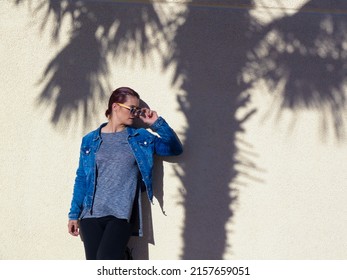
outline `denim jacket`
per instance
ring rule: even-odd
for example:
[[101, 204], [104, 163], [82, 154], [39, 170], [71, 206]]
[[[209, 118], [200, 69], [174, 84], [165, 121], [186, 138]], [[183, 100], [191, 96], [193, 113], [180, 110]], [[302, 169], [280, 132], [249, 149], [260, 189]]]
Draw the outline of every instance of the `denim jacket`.
[[[182, 146], [178, 138], [175, 133], [163, 118], [161, 116], [149, 127], [160, 136], [159, 137], [142, 128], [127, 127], [128, 133], [128, 141], [136, 159], [141, 176], [146, 189], [148, 198], [152, 203], [153, 195], [152, 184], [153, 158], [154, 154], [161, 156], [169, 156], [178, 155], [183, 152]], [[71, 221], [79, 219], [83, 209], [88, 211], [92, 209], [93, 202], [96, 183], [96, 163], [95, 158], [102, 141], [101, 134], [101, 128], [107, 124], [105, 122], [97, 129], [83, 137], [80, 152], [79, 164], [76, 175], [70, 211], [68, 216]]]

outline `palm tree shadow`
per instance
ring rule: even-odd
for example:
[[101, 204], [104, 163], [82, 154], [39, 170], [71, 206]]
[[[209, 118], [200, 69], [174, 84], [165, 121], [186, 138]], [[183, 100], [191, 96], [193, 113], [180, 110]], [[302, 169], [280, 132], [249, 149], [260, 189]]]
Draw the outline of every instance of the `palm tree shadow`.
[[[185, 217], [182, 229], [182, 259], [223, 259], [225, 254], [232, 251], [230, 236], [226, 226], [233, 223], [234, 213], [237, 205], [239, 188], [247, 178], [260, 181], [258, 173], [263, 171], [254, 163], [256, 155], [249, 144], [239, 140], [245, 131], [245, 124], [258, 110], [251, 105], [251, 88], [262, 78], [283, 100], [281, 110], [288, 108], [295, 112], [302, 108], [325, 108], [323, 120], [333, 117], [333, 125], [337, 139], [341, 137], [343, 124], [345, 64], [346, 25], [344, 15], [336, 16], [304, 12], [313, 6], [313, 1], [308, 2], [299, 13], [279, 19], [266, 26], [262, 26], [251, 19], [247, 7], [252, 7], [253, 0], [242, 1], [242, 6], [230, 5], [230, 1], [191, 1], [185, 23], [180, 26], [175, 37], [168, 34], [153, 6], [149, 4], [112, 3], [112, 1], [49, 1], [39, 1], [38, 9], [34, 10], [33, 17], [45, 12], [43, 23], [52, 15], [56, 24], [53, 31], [53, 38], [57, 41], [63, 17], [68, 16], [72, 19], [71, 40], [47, 66], [40, 81], [44, 85], [37, 104], [53, 106], [51, 121], [53, 125], [73, 121], [74, 115], [82, 115], [84, 128], [94, 121], [95, 114], [93, 106], [97, 100], [105, 98], [104, 92], [109, 92], [107, 54], [117, 57], [128, 54], [145, 59], [149, 51], [160, 47], [149, 38], [146, 28], [149, 24], [164, 34], [163, 39], [172, 38], [172, 55], [166, 58], [164, 69], [173, 64], [177, 65], [173, 85], [181, 79], [183, 95], [178, 95], [178, 101], [187, 121], [185, 133], [185, 152], [176, 171], [185, 189], [182, 205], [185, 211]], [[139, 247], [138, 258], [148, 259], [148, 243], [155, 243], [150, 233]], [[150, 205], [145, 205], [147, 231], [152, 233]], [[157, 191], [156, 197], [164, 210], [163, 191]], [[157, 185], [162, 184], [163, 170], [159, 163]], [[322, 42], [328, 48], [317, 48], [317, 43]], [[284, 79], [286, 84], [281, 91], [277, 90]], [[265, 45], [266, 51], [264, 57], [259, 50]], [[243, 79], [245, 71], [249, 74], [250, 79]], [[24, 0], [14, 0], [15, 4], [20, 5]], [[246, 111], [243, 116], [239, 117], [240, 110]]]
[[[325, 14], [308, 12], [318, 1], [310, 1], [294, 15], [277, 20], [265, 27], [251, 19], [248, 8], [252, 7], [253, 1], [242, 1], [242, 6], [230, 5], [230, 1], [196, 1], [191, 2], [185, 24], [180, 27], [175, 38], [175, 49], [167, 64], [177, 63], [176, 73], [173, 85], [181, 78], [184, 93], [178, 99], [187, 120], [185, 154], [177, 172], [186, 190], [183, 203], [185, 218], [182, 234], [184, 242], [181, 259], [223, 259], [226, 252], [232, 252], [226, 228], [228, 223], [233, 223], [233, 217], [238, 197], [239, 181], [247, 177], [257, 181], [262, 181], [258, 175], [263, 170], [254, 163], [254, 155], [250, 158], [245, 155], [254, 154], [253, 150], [244, 152], [243, 142], [236, 140], [244, 131], [244, 124], [258, 109], [248, 107], [252, 89], [258, 80], [264, 79], [283, 102], [280, 111], [288, 108], [295, 113], [302, 109], [311, 109], [322, 110], [323, 127], [332, 127], [338, 140], [343, 136], [343, 115], [345, 107], [345, 91], [344, 91], [346, 67], [346, 21], [345, 15], [334, 17]], [[236, 117], [240, 109], [247, 109], [243, 118]], [[282, 90], [278, 90], [284, 79], [286, 83]], [[245, 72], [251, 79], [244, 79]], [[324, 7], [324, 1], [320, 1], [320, 7]]]
[[[185, 211], [185, 219], [182, 231], [182, 238], [184, 242], [181, 259], [223, 259], [225, 253], [229, 250], [230, 242], [226, 226], [232, 219], [237, 198], [237, 181], [240, 175], [237, 165], [244, 164], [237, 157], [240, 152], [237, 142], [237, 134], [243, 132], [243, 125], [257, 110], [249, 108], [244, 118], [237, 119], [236, 114], [239, 109], [247, 107], [250, 96], [244, 93], [246, 86], [238, 83], [238, 77], [246, 59], [245, 51], [250, 47], [249, 42], [245, 36], [248, 31], [250, 20], [247, 10], [228, 7], [228, 1], [218, 1], [219, 6], [211, 1], [192, 1], [185, 24], [180, 27], [175, 38], [175, 51], [166, 64], [177, 63], [176, 79], [183, 79], [182, 88], [186, 94], [177, 99], [187, 120], [187, 128], [185, 132], [185, 152], [177, 174], [180, 178], [185, 189], [183, 204]], [[252, 5], [251, 1], [244, 1], [245, 5]], [[254, 166], [250, 169], [258, 169]]]

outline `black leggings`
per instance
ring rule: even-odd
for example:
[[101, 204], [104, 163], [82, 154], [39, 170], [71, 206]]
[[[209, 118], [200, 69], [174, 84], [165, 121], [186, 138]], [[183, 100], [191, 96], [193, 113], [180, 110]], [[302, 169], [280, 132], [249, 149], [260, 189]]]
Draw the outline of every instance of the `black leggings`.
[[113, 216], [105, 216], [107, 217], [95, 218], [88, 218], [80, 220], [80, 231], [82, 240], [84, 244], [86, 259], [89, 260], [119, 260], [124, 259], [126, 247], [132, 232], [132, 224], [123, 219], [119, 219]]

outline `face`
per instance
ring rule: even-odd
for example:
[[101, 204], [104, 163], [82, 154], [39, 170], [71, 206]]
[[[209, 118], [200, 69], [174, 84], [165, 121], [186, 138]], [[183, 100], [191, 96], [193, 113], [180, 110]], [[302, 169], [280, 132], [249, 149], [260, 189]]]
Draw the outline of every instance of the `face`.
[[128, 96], [127, 100], [123, 103], [120, 105], [119, 105], [115, 103], [113, 104], [117, 119], [123, 124], [126, 125], [132, 125], [136, 116], [132, 114], [128, 108], [125, 107], [127, 107], [131, 108], [132, 107], [139, 107], [140, 101], [139, 99], [133, 96]]

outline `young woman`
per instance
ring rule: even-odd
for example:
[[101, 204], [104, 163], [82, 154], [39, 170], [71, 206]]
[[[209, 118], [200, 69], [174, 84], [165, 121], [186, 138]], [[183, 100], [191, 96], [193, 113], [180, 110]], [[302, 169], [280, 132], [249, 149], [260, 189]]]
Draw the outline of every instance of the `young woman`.
[[[153, 158], [154, 154], [165, 156], [178, 155], [182, 153], [182, 145], [174, 132], [162, 117], [158, 117], [157, 113], [147, 108], [139, 108], [140, 100], [138, 93], [128, 87], [122, 87], [115, 90], [109, 98], [108, 108], [105, 114], [109, 121], [83, 137], [80, 152], [79, 166], [77, 170], [69, 216], [68, 230], [71, 235], [76, 236], [80, 234], [84, 244], [86, 259], [124, 259], [126, 247], [131, 235], [142, 235], [141, 189], [145, 189], [149, 200], [153, 199], [152, 182]], [[142, 128], [133, 127], [135, 117], [139, 119], [157, 133], [159, 137]]]

